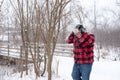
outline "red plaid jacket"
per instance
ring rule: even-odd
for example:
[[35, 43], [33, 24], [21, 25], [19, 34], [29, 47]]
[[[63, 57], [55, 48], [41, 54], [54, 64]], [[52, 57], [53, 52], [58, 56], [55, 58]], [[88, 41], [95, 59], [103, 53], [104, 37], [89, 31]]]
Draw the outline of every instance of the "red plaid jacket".
[[75, 35], [74, 34], [70, 34], [70, 36], [68, 38], [67, 42], [69, 43], [73, 43], [74, 47], [73, 54], [74, 52], [74, 62], [78, 64], [91, 63], [94, 61], [94, 51], [93, 53], [94, 45], [94, 35], [93, 34], [83, 33], [81, 37], [79, 38]]

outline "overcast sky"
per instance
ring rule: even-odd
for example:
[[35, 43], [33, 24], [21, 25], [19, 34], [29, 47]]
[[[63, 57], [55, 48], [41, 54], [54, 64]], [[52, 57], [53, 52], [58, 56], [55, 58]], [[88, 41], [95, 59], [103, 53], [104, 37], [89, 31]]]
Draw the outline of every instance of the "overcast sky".
[[[105, 17], [109, 17], [108, 18], [112, 16], [110, 15], [114, 15], [106, 12], [108, 10], [112, 10], [116, 12], [118, 11], [118, 7], [117, 6], [116, 1], [120, 1], [120, 0], [74, 0], [72, 1], [75, 2], [79, 1], [82, 3], [80, 3], [85, 10], [90, 11], [91, 11], [91, 16], [89, 17], [93, 17], [94, 13], [94, 1], [96, 2], [96, 9], [97, 15], [103, 15], [103, 14], [107, 16]], [[9, 4], [7, 4], [6, 3], [10, 0], [4, 0], [4, 4], [5, 5], [5, 4], [7, 5], [9, 6], [4, 6], [5, 7], [1, 9], [3, 9], [7, 8], [8, 9], [9, 9], [11, 15], [12, 10], [11, 12], [12, 9], [11, 9]], [[1, 2], [3, 0], [0, 0], [0, 4]], [[12, 0], [10, 1], [14, 1], [16, 0]], [[3, 12], [5, 11], [6, 13], [5, 9]], [[77, 22], [76, 20], [76, 22], [75, 25]], [[79, 4], [78, 2], [77, 4]]]
[[118, 0], [85, 0], [80, 0], [84, 7], [88, 8], [89, 9], [93, 7], [94, 5], [94, 1], [96, 2], [96, 6], [98, 10], [99, 8], [99, 10], [107, 8], [108, 9], [112, 9], [116, 8], [116, 4], [114, 3]]
[[[76, 1], [81, 1], [76, 3], [79, 4], [81, 4], [85, 11], [89, 12], [90, 13], [89, 17], [94, 18], [94, 3], [96, 3], [96, 13], [97, 17], [100, 16], [105, 16], [107, 19], [109, 24], [110, 23], [112, 22], [110, 21], [114, 19], [113, 14], [113, 13], [109, 11], [111, 11], [118, 12], [119, 8], [116, 3], [116, 1], [119, 1], [120, 3], [120, 0], [73, 0]], [[105, 22], [105, 18], [104, 20], [103, 17], [96, 18], [100, 21], [103, 22]], [[76, 23], [72, 25], [74, 25], [79, 22], [75, 21]]]

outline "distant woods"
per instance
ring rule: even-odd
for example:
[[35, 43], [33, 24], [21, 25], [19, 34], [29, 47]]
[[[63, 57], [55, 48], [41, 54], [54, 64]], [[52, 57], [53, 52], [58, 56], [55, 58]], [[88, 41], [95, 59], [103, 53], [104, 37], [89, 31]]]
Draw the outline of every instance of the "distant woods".
[[[119, 43], [120, 43], [120, 23], [119, 25], [120, 19], [120, 9], [116, 12], [113, 10], [107, 9], [103, 10], [103, 13], [98, 13], [101, 12], [97, 10], [97, 6], [95, 1], [93, 7], [94, 10], [88, 10], [84, 8], [81, 4], [83, 3], [81, 2], [77, 2], [77, 4], [74, 0], [70, 0], [71, 2], [68, 7], [68, 12], [59, 16], [63, 16], [61, 19], [60, 25], [61, 27], [59, 33], [59, 35], [57, 41], [59, 43], [65, 43], [65, 40], [67, 36], [69, 29], [71, 29], [71, 26], [74, 27], [73, 23], [76, 24], [79, 22], [80, 23], [84, 25], [87, 29], [90, 28], [91, 30], [91, 32], [95, 33], [96, 37], [96, 43], [101, 45], [102, 46], [106, 46], [120, 47]], [[31, 26], [42, 26], [41, 29], [46, 28], [45, 26], [48, 26], [48, 18], [47, 20], [48, 15], [50, 16], [50, 15], [51, 14], [47, 14], [47, 11], [44, 11], [43, 8], [44, 7], [40, 8], [40, 6], [44, 5], [45, 8], [45, 5], [41, 3], [41, 4], [35, 2], [34, 5], [30, 6], [31, 2], [29, 2], [29, 9], [25, 8], [23, 11], [28, 11], [29, 16], [25, 13], [23, 14], [21, 9], [22, 5], [24, 5], [25, 7], [25, 4], [18, 4], [20, 6], [15, 6], [14, 2], [11, 1], [13, 0], [8, 0], [8, 3], [7, 0], [1, 0], [0, 3], [0, 35], [4, 35], [0, 38], [0, 41], [5, 38], [8, 34], [7, 35], [8, 30], [8, 26], [10, 26], [9, 29], [10, 42], [12, 43], [12, 41], [15, 45], [17, 44], [21, 44], [20, 31], [21, 33], [20, 28], [18, 25], [18, 23], [20, 23], [20, 20], [18, 20], [18, 16], [15, 16], [19, 14], [15, 13], [19, 11], [22, 13], [19, 15], [19, 19], [21, 16], [21, 19], [24, 18], [21, 22], [22, 22], [23, 20], [28, 22], [25, 24], [24, 22], [24, 26], [29, 25], [29, 29], [33, 30], [34, 34], [35, 33], [35, 29], [34, 31]], [[55, 21], [52, 22], [52, 26], [55, 25], [59, 26], [57, 22], [60, 20], [56, 20], [56, 15], [55, 13], [57, 9], [53, 9], [53, 12], [51, 16], [54, 16], [55, 17], [50, 19], [55, 20], [57, 21], [55, 22], [57, 23], [53, 24]], [[4, 4], [6, 4], [14, 6], [13, 11], [13, 12], [9, 10], [8, 6]], [[116, 4], [115, 2], [116, 7], [120, 8], [120, 2], [117, 0], [116, 0]], [[57, 6], [57, 8], [61, 8], [57, 5], [53, 4], [52, 8], [51, 6], [51, 11], [53, 6]], [[18, 8], [16, 7], [20, 7], [19, 10], [14, 11], [14, 8]], [[41, 30], [41, 34], [45, 33], [46, 35], [46, 32], [43, 31], [43, 32]], [[30, 39], [35, 36], [31, 35], [30, 34]], [[43, 37], [39, 39], [45, 38], [47, 36], [41, 36]], [[112, 16], [108, 18], [107, 14]], [[24, 1], [22, 0], [14, 0], [17, 1]], [[36, 30], [40, 31], [39, 29], [35, 28]], [[10, 16], [10, 12], [12, 12], [11, 14]], [[37, 32], [36, 36], [38, 34]], [[76, 20], [78, 21], [77, 23]], [[57, 18], [59, 18], [58, 16]], [[91, 28], [92, 26], [92, 30]], [[47, 6], [47, 3], [46, 4]], [[27, 7], [27, 4], [26, 6]], [[33, 8], [30, 8], [31, 7]]]
[[94, 30], [94, 32], [96, 36], [96, 43], [100, 45], [101, 46], [105, 46], [106, 47], [110, 46], [115, 47], [120, 47], [120, 28], [114, 29], [113, 28], [109, 29], [101, 29], [103, 28]]

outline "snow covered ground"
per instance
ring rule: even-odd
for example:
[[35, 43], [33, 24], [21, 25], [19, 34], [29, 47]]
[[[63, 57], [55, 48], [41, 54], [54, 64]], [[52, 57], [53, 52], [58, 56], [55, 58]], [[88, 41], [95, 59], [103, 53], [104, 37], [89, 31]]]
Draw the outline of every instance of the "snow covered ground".
[[[93, 65], [92, 71], [91, 73], [90, 80], [120, 80], [120, 61], [105, 61], [101, 60], [103, 61], [97, 62], [95, 61]], [[71, 57], [65, 57], [57, 56], [59, 57], [54, 57], [53, 66], [53, 70], [54, 72], [52, 80], [72, 80], [71, 75], [73, 64], [73, 58]], [[0, 66], [1, 70], [0, 68], [0, 73], [3, 73], [3, 70], [6, 70], [6, 72], [7, 74], [4, 73], [6, 75], [0, 74], [0, 80], [36, 80], [35, 78], [35, 74], [32, 72], [33, 70], [30, 71], [29, 75], [26, 76], [25, 74], [22, 79], [21, 77], [20, 79], [20, 73], [11, 74], [7, 72], [10, 72], [11, 68], [9, 68], [11, 67], [7, 68], [7, 71], [4, 66], [4, 69], [1, 67]], [[38, 78], [38, 80], [47, 80], [47, 76], [46, 75], [43, 77]], [[57, 64], [55, 63], [59, 62], [59, 65], [58, 66], [60, 67], [56, 68]], [[58, 72], [57, 71], [58, 68]], [[2, 72], [1, 71], [2, 69]]]

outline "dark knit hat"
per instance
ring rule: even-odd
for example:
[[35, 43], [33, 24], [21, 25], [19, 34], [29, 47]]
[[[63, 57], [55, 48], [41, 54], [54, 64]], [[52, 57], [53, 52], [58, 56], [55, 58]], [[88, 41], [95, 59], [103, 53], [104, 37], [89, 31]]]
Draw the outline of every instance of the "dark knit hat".
[[79, 33], [83, 33], [87, 31], [86, 30], [83, 26], [83, 25], [78, 24], [75, 28], [79, 30], [81, 32]]

